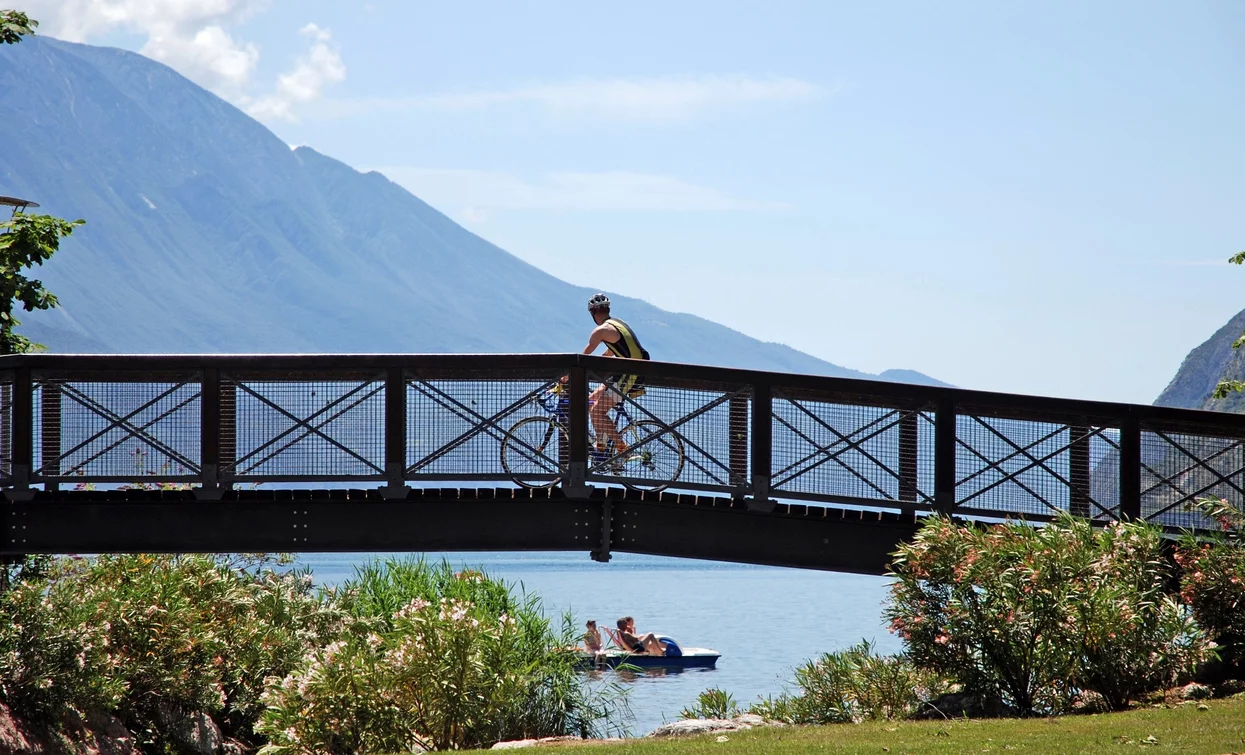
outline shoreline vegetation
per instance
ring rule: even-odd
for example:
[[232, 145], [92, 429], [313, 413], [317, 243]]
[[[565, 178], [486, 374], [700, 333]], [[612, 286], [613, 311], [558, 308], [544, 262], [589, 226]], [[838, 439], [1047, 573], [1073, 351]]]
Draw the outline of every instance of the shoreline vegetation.
[[[0, 606], [0, 752], [354, 755], [480, 748], [519, 740], [604, 738], [626, 732], [627, 693], [611, 674], [596, 678], [576, 671], [577, 622], [545, 618], [540, 599], [480, 572], [410, 557], [368, 562], [335, 589], [320, 589], [286, 557], [263, 555], [136, 555], [28, 558], [8, 570]], [[706, 690], [667, 729], [672, 732], [725, 730], [715, 736], [765, 744], [849, 740], [863, 732], [919, 732], [968, 720], [999, 719], [964, 731], [1033, 732], [1034, 721], [1055, 722], [1040, 731], [1079, 731], [1086, 714], [1129, 711], [1092, 720], [1144, 720], [1156, 698], [1184, 712], [1241, 711], [1241, 702], [1215, 700], [1245, 693], [1242, 655], [1245, 620], [1245, 516], [1222, 501], [1204, 501], [1200, 510], [1222, 526], [1220, 535], [1173, 542], [1146, 523], [1128, 522], [1099, 527], [1066, 516], [1040, 527], [1018, 522], [985, 526], [932, 517], [895, 553], [886, 619], [905, 645], [902, 654], [880, 656], [868, 642], [810, 659], [795, 670], [792, 689], [742, 708], [722, 690]], [[1245, 751], [1245, 742], [1224, 742], [1222, 752]]]
[[313, 589], [310, 573], [290, 568], [290, 559], [263, 555], [135, 555], [27, 559], [11, 570], [9, 587], [0, 597], [0, 700], [12, 716], [0, 721], [0, 751], [191, 753], [372, 753], [475, 748], [503, 740], [566, 735], [593, 737], [618, 732], [628, 711], [620, 686], [591, 680], [576, 671], [576, 656], [563, 650], [576, 642], [569, 615], [558, 624], [543, 615], [540, 599], [481, 573], [408, 557], [366, 563], [336, 589]]

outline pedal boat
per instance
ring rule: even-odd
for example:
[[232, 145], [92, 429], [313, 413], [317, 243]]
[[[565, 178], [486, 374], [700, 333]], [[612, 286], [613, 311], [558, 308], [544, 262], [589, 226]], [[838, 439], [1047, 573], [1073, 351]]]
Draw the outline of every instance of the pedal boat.
[[613, 648], [595, 655], [580, 651], [577, 666], [583, 670], [614, 668], [624, 664], [641, 668], [686, 669], [713, 669], [722, 654], [712, 649], [689, 647], [682, 649], [681, 655], [664, 655], [660, 656], [643, 653], [633, 653]]

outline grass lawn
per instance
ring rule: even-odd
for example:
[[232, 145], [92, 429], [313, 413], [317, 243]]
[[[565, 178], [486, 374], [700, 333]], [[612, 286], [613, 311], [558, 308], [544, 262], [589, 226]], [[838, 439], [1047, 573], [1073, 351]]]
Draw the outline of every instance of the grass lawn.
[[[609, 755], [626, 753], [684, 755], [743, 753], [859, 753], [899, 755], [903, 753], [1075, 753], [1113, 754], [1174, 752], [1219, 754], [1245, 752], [1245, 699], [1207, 700], [1208, 710], [1198, 710], [1196, 703], [1167, 708], [1150, 708], [1112, 714], [1061, 717], [1053, 719], [867, 723], [858, 725], [771, 728], [675, 740], [645, 740], [617, 744], [583, 745], [556, 748], [558, 752], [576, 752]], [[716, 742], [718, 736], [728, 737], [726, 742]]]

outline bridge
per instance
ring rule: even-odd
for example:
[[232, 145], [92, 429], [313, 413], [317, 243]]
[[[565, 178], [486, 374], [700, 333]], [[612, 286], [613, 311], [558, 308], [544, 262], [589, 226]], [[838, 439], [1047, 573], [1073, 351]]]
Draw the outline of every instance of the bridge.
[[1206, 529], [1214, 524], [1187, 507], [1200, 496], [1245, 499], [1245, 415], [654, 362], [628, 362], [625, 369], [642, 377], [646, 391], [623, 401], [632, 447], [625, 456], [593, 453], [588, 398], [591, 388], [619, 369], [619, 360], [577, 355], [35, 355], [0, 356], [0, 556], [102, 552], [383, 551], [547, 550], [584, 552], [599, 560], [624, 552], [881, 574], [891, 551], [933, 512], [993, 522], [1014, 517], [1043, 522], [1063, 512], [1097, 521], [1146, 520], [1170, 528]]

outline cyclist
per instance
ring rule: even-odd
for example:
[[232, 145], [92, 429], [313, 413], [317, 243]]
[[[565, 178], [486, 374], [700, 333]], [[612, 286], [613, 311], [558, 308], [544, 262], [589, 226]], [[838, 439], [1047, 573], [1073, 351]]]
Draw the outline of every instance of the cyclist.
[[[596, 325], [590, 335], [589, 342], [583, 353], [590, 356], [602, 343], [608, 348], [603, 356], [620, 358], [650, 360], [649, 354], [641, 345], [633, 330], [622, 320], [611, 317], [609, 297], [602, 293], [598, 293], [589, 298], [588, 309]], [[621, 403], [626, 396], [642, 388], [642, 380], [636, 375], [615, 374], [611, 376], [590, 395], [590, 416], [596, 432], [599, 454], [606, 454], [606, 441], [612, 441], [616, 455], [623, 456], [629, 449], [622, 440], [617, 428], [608, 416], [608, 411]]]

